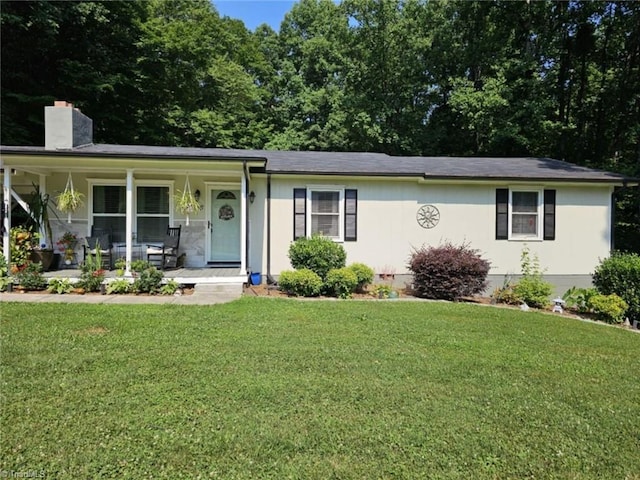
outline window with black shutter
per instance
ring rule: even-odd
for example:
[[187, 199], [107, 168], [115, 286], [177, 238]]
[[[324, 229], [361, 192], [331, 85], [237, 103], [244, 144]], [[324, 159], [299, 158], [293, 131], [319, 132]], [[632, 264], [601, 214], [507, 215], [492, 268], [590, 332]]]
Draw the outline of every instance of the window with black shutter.
[[301, 237], [316, 235], [322, 235], [338, 241], [357, 241], [357, 190], [328, 186], [318, 186], [314, 187], [293, 189], [294, 199], [294, 240]]
[[345, 215], [344, 213], [345, 220], [344, 222], [345, 226], [344, 241], [357, 241], [357, 189], [346, 189], [345, 192]]
[[536, 240], [555, 240], [555, 226], [556, 190], [526, 189], [517, 189], [497, 188], [496, 193], [496, 240], [525, 240], [529, 239]]
[[544, 227], [543, 240], [555, 240], [555, 221], [556, 199], [556, 190], [544, 190]]
[[305, 188], [296, 188], [293, 190], [294, 204], [294, 240], [306, 236], [306, 212], [307, 192]]
[[496, 239], [500, 240], [503, 239], [508, 239], [508, 219], [509, 189], [496, 189]]

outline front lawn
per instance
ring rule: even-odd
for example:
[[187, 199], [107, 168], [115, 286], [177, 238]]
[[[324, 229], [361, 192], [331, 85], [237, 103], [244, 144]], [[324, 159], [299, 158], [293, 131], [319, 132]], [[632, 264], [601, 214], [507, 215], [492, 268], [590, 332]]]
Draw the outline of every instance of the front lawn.
[[44, 474], [48, 478], [169, 478], [272, 479], [475, 478], [640, 479], [640, 334], [551, 315], [462, 304], [414, 302], [301, 301], [243, 297], [240, 301], [217, 306], [46, 304], [1, 303], [1, 376], [0, 471]]

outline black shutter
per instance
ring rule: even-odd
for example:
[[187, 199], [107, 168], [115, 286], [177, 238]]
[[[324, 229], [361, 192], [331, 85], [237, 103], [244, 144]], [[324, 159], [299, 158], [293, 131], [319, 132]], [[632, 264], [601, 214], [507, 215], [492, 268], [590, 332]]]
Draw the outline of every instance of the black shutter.
[[305, 188], [294, 188], [293, 192], [294, 206], [294, 223], [293, 227], [294, 235], [294, 240], [306, 236], [306, 201], [307, 193]]
[[344, 241], [357, 241], [357, 189], [345, 189], [345, 199], [344, 232]]
[[544, 190], [544, 219], [543, 240], [555, 240], [555, 220], [556, 198], [556, 190]]
[[508, 239], [508, 213], [509, 193], [508, 189], [500, 188], [496, 190], [496, 239], [499, 240]]

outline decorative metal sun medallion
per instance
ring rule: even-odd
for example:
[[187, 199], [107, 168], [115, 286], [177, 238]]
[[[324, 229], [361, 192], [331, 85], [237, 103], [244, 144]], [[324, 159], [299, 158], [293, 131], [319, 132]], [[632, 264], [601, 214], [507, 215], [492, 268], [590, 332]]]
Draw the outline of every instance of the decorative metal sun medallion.
[[440, 219], [440, 212], [435, 206], [431, 205], [423, 205], [418, 209], [417, 216], [417, 221], [420, 226], [426, 229], [430, 229], [435, 227], [438, 223]]

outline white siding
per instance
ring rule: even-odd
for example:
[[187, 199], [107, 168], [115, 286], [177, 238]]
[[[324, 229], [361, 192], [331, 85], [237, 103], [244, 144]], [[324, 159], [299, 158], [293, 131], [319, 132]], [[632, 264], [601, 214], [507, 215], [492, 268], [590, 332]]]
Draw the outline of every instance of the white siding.
[[[372, 267], [378, 273], [391, 268], [398, 274], [407, 273], [406, 263], [412, 249], [425, 245], [437, 245], [447, 241], [457, 244], [467, 243], [492, 263], [491, 274], [520, 273], [520, 255], [525, 243], [533, 253], [538, 254], [541, 265], [549, 275], [568, 275], [591, 274], [601, 258], [608, 256], [610, 236], [610, 187], [588, 185], [579, 187], [537, 184], [531, 186], [556, 189], [556, 239], [552, 241], [519, 241], [495, 240], [495, 190], [509, 185], [432, 184], [386, 179], [371, 180], [286, 178], [273, 176], [272, 180], [271, 273], [277, 275], [280, 271], [292, 268], [286, 253], [293, 238], [293, 188], [302, 188], [316, 184], [358, 189], [358, 241], [343, 243], [347, 254], [347, 263], [362, 262]], [[252, 263], [262, 265], [262, 271], [266, 273], [266, 207], [258, 213], [255, 205], [251, 208], [252, 226], [259, 221], [263, 226], [262, 232], [253, 227], [252, 236]], [[434, 229], [425, 229], [419, 226], [416, 219], [417, 209], [424, 204], [432, 204], [440, 210], [440, 222]], [[258, 199], [266, 199], [266, 180], [253, 181]], [[263, 245], [260, 253], [258, 245]]]

